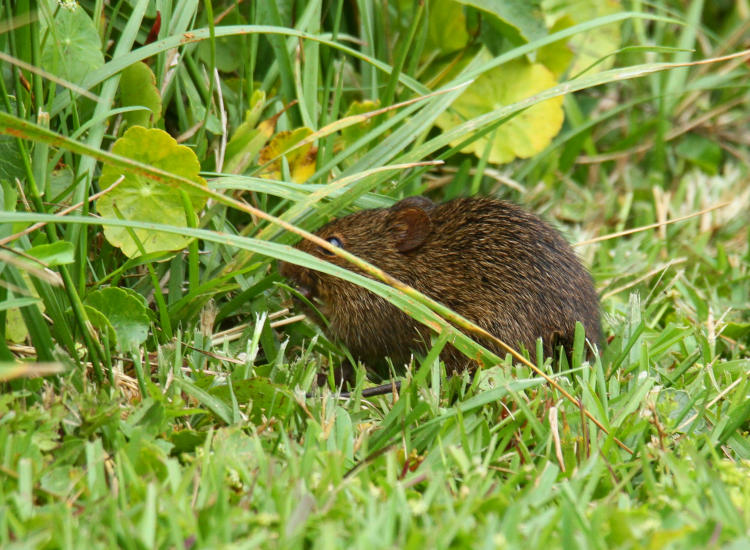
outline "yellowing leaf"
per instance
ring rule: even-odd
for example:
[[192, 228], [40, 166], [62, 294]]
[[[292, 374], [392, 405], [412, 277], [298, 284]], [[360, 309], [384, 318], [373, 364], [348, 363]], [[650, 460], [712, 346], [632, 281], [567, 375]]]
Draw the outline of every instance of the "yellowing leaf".
[[[556, 80], [550, 71], [543, 65], [522, 60], [515, 60], [484, 73], [455, 101], [449, 110], [437, 118], [437, 125], [444, 130], [448, 130], [468, 120], [517, 102], [556, 85]], [[528, 158], [545, 148], [559, 131], [563, 121], [562, 97], [557, 97], [532, 106], [501, 125], [495, 133], [488, 160], [493, 163], [506, 163], [517, 157]], [[481, 157], [484, 153], [489, 136], [475, 141], [462, 150]], [[455, 146], [462, 142], [463, 138], [450, 143]]]
[[281, 131], [260, 151], [259, 162], [262, 165], [274, 159], [261, 174], [262, 177], [279, 180], [282, 178], [281, 169], [281, 156], [285, 157], [288, 163], [292, 182], [303, 183], [314, 173], [317, 155], [317, 150], [310, 142], [283, 155], [282, 154], [313, 133], [311, 129], [306, 127], [302, 127], [291, 131]]
[[149, 109], [129, 112], [123, 115], [129, 126], [139, 125], [149, 127], [161, 118], [162, 104], [160, 95], [156, 85], [155, 77], [151, 69], [144, 62], [138, 62], [131, 65], [122, 71], [119, 87], [120, 95], [120, 104], [124, 106], [139, 106], [146, 107]]
[[[98, 211], [103, 217], [150, 222], [155, 222], [185, 227], [187, 223], [179, 186], [175, 184], [155, 181], [144, 176], [125, 173], [115, 166], [104, 165], [98, 185], [103, 189], [113, 184], [122, 175], [125, 179], [114, 189], [100, 198], [97, 204]], [[201, 185], [206, 186], [205, 180], [199, 176], [200, 165], [194, 152], [187, 147], [180, 145], [167, 133], [158, 129], [149, 129], [136, 126], [129, 129], [112, 147], [112, 152], [189, 179]], [[185, 247], [190, 241], [189, 237], [140, 229], [133, 230], [147, 252], [178, 250]], [[125, 255], [133, 258], [141, 253], [125, 228], [104, 225], [104, 234], [108, 241], [115, 246], [120, 247]], [[183, 186], [196, 213], [204, 206], [207, 197], [194, 187]]]
[[[590, 66], [600, 58], [615, 51], [621, 46], [620, 23], [614, 23], [577, 34], [565, 40], [551, 44], [540, 49], [537, 60], [550, 68], [558, 77], [566, 72], [573, 77]], [[542, 7], [548, 25], [553, 32], [600, 17], [616, 13], [622, 10], [617, 0], [543, 0]], [[611, 56], [591, 69], [596, 72], [610, 68], [615, 58]], [[561, 52], [565, 50], [571, 54], [566, 64]]]
[[[574, 55], [570, 47], [568, 47], [567, 41], [562, 40], [543, 47], [538, 50], [536, 61], [550, 69], [557, 78], [561, 77], [568, 69], [571, 65]], [[549, 30], [550, 34], [561, 31], [576, 24], [568, 15], [558, 18]]]

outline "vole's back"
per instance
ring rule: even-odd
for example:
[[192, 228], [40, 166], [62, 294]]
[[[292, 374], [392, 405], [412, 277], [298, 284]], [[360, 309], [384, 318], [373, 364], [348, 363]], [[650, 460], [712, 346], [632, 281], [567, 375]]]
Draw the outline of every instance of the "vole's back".
[[411, 279], [419, 289], [473, 320], [510, 345], [521, 343], [533, 353], [536, 338], [543, 337], [545, 354], [551, 354], [553, 343], [571, 348], [576, 319], [582, 323], [590, 340], [598, 344], [600, 330], [598, 298], [590, 276], [564, 238], [548, 224], [514, 204], [492, 199], [458, 199], [435, 207], [430, 215], [434, 230], [415, 254], [414, 263], [427, 269], [434, 265], [431, 275]]
[[[513, 204], [489, 198], [457, 199], [436, 206], [419, 196], [400, 201], [389, 209], [363, 211], [335, 220], [320, 230], [318, 235], [338, 244], [473, 321], [511, 346], [523, 345], [534, 355], [536, 338], [543, 338], [545, 355], [552, 353], [557, 345], [572, 349], [575, 321], [583, 323], [589, 340], [597, 344], [600, 336], [598, 299], [590, 276], [569, 245], [557, 231], [534, 215]], [[381, 298], [357, 286], [327, 275], [284, 263], [281, 271], [325, 303], [325, 311], [330, 321], [329, 334], [346, 344], [355, 356], [371, 366], [380, 365], [387, 355], [396, 363], [408, 361], [412, 350], [425, 351], [430, 331]], [[450, 345], [441, 356], [450, 370], [460, 370], [470, 365], [469, 361]], [[349, 266], [334, 256], [328, 256], [306, 241], [299, 247], [341, 265]]]

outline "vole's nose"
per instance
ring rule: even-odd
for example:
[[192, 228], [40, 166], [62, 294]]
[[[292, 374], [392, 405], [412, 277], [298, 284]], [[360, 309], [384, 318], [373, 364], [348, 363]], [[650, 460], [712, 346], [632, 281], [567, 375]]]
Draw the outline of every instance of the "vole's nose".
[[313, 299], [313, 295], [311, 290], [307, 287], [299, 285], [296, 288], [301, 295], [305, 298], [310, 301]]
[[282, 261], [278, 261], [278, 268], [281, 275], [286, 278], [294, 278], [295, 269], [299, 269], [295, 265]]
[[315, 275], [296, 265], [288, 262], [279, 261], [278, 266], [280, 274], [284, 277], [292, 282], [295, 289], [306, 299], [311, 300], [314, 294], [313, 288], [315, 287]]

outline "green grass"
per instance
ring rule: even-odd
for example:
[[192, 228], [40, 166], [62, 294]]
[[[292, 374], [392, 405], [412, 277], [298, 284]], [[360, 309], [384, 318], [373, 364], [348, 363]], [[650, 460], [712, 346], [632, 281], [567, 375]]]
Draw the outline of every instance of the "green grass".
[[[745, 2], [632, 2], [621, 12], [583, 18], [557, 36], [537, 35], [530, 20], [515, 20], [524, 35], [496, 43], [476, 21], [488, 19], [468, 9], [469, 45], [446, 52], [457, 31], [431, 34], [432, 3], [399, 12], [394, 2], [357, 1], [160, 3], [162, 27], [148, 45], [156, 14], [147, 2], [81, 2], [104, 46], [91, 48], [83, 30], [44, 22], [58, 10], [52, 2], [0, 2], [2, 67], [0, 115], [0, 327], [0, 548], [562, 548], [569, 549], [744, 548], [750, 546], [750, 147], [747, 55], [697, 65], [692, 62], [740, 53], [750, 37]], [[332, 267], [287, 246], [328, 219], [357, 209], [384, 206], [413, 193], [439, 199], [486, 193], [516, 201], [559, 225], [589, 265], [600, 293], [606, 342], [590, 362], [579, 352], [562, 372], [550, 357], [539, 367], [580, 402], [570, 401], [523, 362], [494, 357], [445, 321], [464, 322], [420, 294]], [[350, 399], [341, 398], [332, 383], [316, 388], [318, 373], [345, 360], [346, 351], [290, 308], [290, 291], [275, 267], [277, 258], [327, 270], [371, 288], [422, 321], [439, 324], [432, 351], [400, 375], [400, 393], [363, 399], [361, 390], [378, 382], [360, 367]], [[557, 84], [530, 99], [517, 100], [442, 131], [434, 123], [474, 79], [511, 59], [550, 59], [539, 48], [608, 25], [619, 28], [618, 52], [581, 74], [560, 74]], [[205, 207], [193, 208], [189, 174], [117, 156], [109, 150], [146, 96], [127, 104], [116, 74], [141, 59], [154, 73], [162, 116], [151, 122], [193, 150], [211, 197]], [[489, 146], [475, 156], [460, 151], [480, 137], [508, 131], [531, 104], [564, 94], [565, 124], [549, 145], [527, 159], [493, 164]], [[175, 187], [174, 206], [158, 206], [163, 218], [132, 221], [121, 201], [113, 217], [96, 217], [104, 165]], [[494, 364], [473, 374], [447, 377], [437, 355], [448, 340]], [[147, 235], [178, 225], [170, 231], [195, 237], [179, 253], [147, 250]], [[294, 140], [256, 155], [270, 137], [305, 126], [310, 133], [293, 152]], [[102, 228], [123, 228], [141, 251], [128, 257], [105, 237]], [[66, 37], [83, 48], [55, 61], [51, 53]], [[97, 95], [95, 101], [50, 78], [50, 72]], [[487, 59], [475, 56], [479, 40], [495, 48]], [[225, 169], [239, 164], [238, 149], [251, 153], [235, 174]], [[43, 68], [42, 73], [16, 69], [10, 60]], [[382, 108], [364, 121], [353, 116]]]

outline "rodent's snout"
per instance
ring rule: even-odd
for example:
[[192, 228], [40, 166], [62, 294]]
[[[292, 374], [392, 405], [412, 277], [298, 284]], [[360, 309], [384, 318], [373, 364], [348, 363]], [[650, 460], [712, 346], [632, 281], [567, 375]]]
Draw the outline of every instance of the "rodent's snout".
[[302, 296], [309, 300], [314, 299], [316, 283], [314, 275], [309, 270], [291, 263], [279, 261], [279, 271], [282, 276], [293, 282], [294, 286]]
[[278, 267], [280, 273], [283, 277], [288, 278], [293, 278], [293, 274], [295, 269], [300, 269], [293, 264], [279, 260]]
[[313, 299], [313, 293], [311, 289], [307, 287], [298, 284], [294, 286], [296, 287], [295, 288], [299, 293], [301, 295], [306, 299], [310, 301]]
[[288, 279], [295, 292], [291, 293], [292, 303], [309, 317], [314, 318], [318, 318], [326, 309], [325, 303], [321, 301], [320, 294], [320, 280], [317, 274], [313, 271], [291, 263], [279, 261], [279, 271], [281, 275]]

